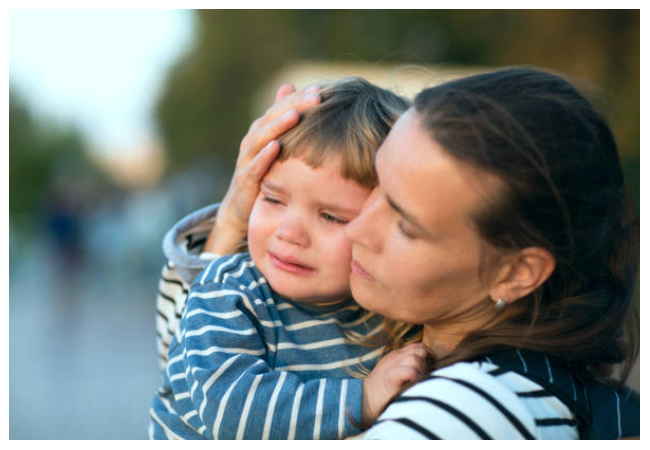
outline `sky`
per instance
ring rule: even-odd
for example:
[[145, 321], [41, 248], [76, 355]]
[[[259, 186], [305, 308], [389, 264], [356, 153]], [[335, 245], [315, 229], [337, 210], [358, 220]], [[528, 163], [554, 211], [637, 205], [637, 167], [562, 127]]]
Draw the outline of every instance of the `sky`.
[[32, 110], [40, 115], [77, 126], [84, 134], [94, 149], [101, 152], [125, 151], [155, 135], [151, 112], [168, 70], [191, 45], [193, 29], [193, 12], [189, 10], [9, 10], [9, 85], [24, 98]]

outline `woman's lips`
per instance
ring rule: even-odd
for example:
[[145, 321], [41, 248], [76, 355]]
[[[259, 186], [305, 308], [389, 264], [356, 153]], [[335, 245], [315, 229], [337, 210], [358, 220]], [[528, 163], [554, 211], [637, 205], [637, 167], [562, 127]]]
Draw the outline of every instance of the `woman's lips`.
[[298, 262], [287, 260], [285, 257], [284, 259], [270, 252], [269, 253], [269, 257], [273, 265], [277, 267], [282, 270], [295, 274], [300, 275], [310, 275], [316, 272], [316, 270], [310, 267], [303, 265], [296, 263]]
[[375, 282], [375, 281], [374, 277], [364, 270], [362, 266], [361, 266], [354, 260], [352, 260], [351, 265], [351, 269], [353, 273], [366, 280], [371, 282]]

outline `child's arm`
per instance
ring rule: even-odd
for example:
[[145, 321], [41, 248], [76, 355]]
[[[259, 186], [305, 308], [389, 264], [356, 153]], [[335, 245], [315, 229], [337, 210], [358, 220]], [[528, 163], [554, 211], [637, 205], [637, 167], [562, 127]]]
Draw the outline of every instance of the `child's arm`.
[[330, 439], [343, 438], [359, 432], [350, 420], [361, 422], [362, 381], [357, 379], [316, 379], [304, 382], [294, 373], [273, 371], [272, 364], [277, 344], [265, 342], [259, 334], [277, 325], [272, 321], [260, 317], [256, 303], [239, 291], [223, 285], [207, 284], [203, 286], [193, 285], [181, 323], [180, 344], [171, 349], [167, 369], [176, 403], [174, 410], [205, 437], [213, 439]]
[[427, 356], [432, 353], [423, 343], [409, 345], [398, 350], [394, 350], [383, 357], [368, 376], [363, 380], [363, 399], [362, 412], [363, 424], [367, 426], [373, 423], [391, 400], [405, 388], [421, 379], [427, 372]]

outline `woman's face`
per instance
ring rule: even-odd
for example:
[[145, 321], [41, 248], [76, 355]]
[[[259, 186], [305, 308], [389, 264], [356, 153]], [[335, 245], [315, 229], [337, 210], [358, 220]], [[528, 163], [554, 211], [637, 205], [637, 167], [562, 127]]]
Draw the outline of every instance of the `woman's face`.
[[410, 110], [399, 119], [376, 155], [375, 164], [380, 184], [368, 199], [361, 214], [346, 227], [346, 232], [353, 245], [351, 288], [354, 298], [365, 308], [397, 320], [411, 323], [432, 324], [451, 319], [460, 326], [470, 326], [461, 318], [469, 318], [480, 302], [484, 307], [489, 291], [479, 279], [481, 245], [478, 234], [472, 227], [471, 215], [483, 203], [485, 186], [490, 186], [490, 177], [448, 156], [420, 125], [417, 112]]

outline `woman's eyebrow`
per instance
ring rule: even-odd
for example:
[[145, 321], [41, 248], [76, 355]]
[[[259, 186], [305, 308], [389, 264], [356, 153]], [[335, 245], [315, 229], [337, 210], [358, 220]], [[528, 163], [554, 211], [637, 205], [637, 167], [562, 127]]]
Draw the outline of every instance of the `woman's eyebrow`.
[[429, 232], [424, 226], [422, 226], [414, 216], [406, 212], [403, 208], [398, 205], [386, 194], [386, 199], [390, 206], [397, 212], [405, 219], [421, 232], [427, 236], [431, 236]]

